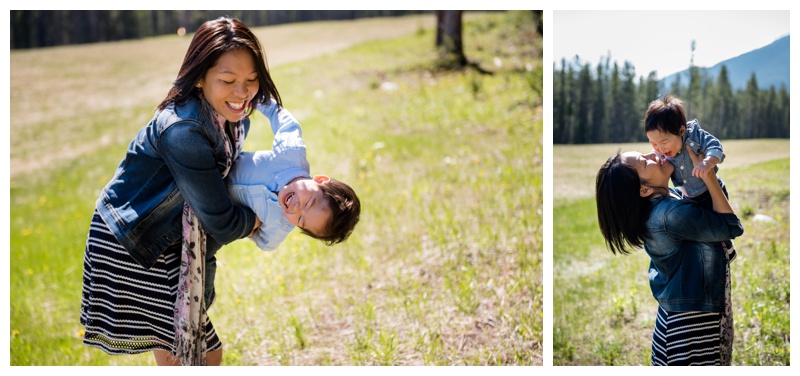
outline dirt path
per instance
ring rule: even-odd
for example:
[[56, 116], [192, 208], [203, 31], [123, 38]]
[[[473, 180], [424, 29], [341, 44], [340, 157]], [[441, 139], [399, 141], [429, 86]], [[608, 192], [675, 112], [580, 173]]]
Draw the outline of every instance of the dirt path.
[[[12, 52], [10, 58], [11, 164], [11, 178], [34, 171], [58, 161], [77, 158], [121, 138], [129, 139], [132, 135], [126, 126], [108, 124], [103, 135], [90, 134], [87, 125], [82, 122], [81, 115], [86, 113], [139, 111], [142, 106], [154, 107], [164, 96], [176, 74], [190, 41], [189, 37], [170, 36], [141, 40], [50, 48]], [[432, 28], [435, 24], [434, 16], [430, 14], [393, 18], [384, 18], [292, 24], [253, 28], [266, 50], [269, 68], [334, 52], [364, 42], [407, 35], [421, 28]], [[121, 83], [117, 77], [126, 77]], [[96, 130], [104, 127], [90, 126]]]

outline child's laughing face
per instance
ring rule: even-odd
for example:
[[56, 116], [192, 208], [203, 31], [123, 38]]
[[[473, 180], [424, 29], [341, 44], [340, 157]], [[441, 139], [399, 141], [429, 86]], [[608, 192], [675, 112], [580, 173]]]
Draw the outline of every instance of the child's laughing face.
[[291, 223], [312, 233], [319, 235], [324, 234], [326, 226], [332, 215], [328, 202], [319, 186], [326, 183], [331, 179], [323, 175], [316, 175], [311, 179], [303, 178], [294, 180], [280, 190], [278, 194], [278, 199], [284, 215]]
[[[683, 146], [682, 136], [658, 130], [651, 130], [646, 133], [646, 135], [652, 148], [657, 152], [667, 157], [674, 158], [679, 153]], [[681, 133], [685, 132], [685, 128], [681, 128]]]

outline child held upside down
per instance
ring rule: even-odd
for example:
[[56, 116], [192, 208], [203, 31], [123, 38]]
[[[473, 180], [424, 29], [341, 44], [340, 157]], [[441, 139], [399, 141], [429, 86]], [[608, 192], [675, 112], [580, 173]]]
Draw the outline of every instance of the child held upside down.
[[255, 242], [261, 250], [274, 251], [296, 225], [303, 233], [331, 245], [346, 241], [360, 219], [360, 202], [356, 194], [349, 185], [324, 175], [310, 176], [305, 146], [300, 125], [286, 109], [278, 107], [273, 99], [269, 104], [257, 106], [257, 110], [269, 119], [274, 136], [273, 149], [253, 152], [243, 151], [233, 165], [227, 178], [228, 190], [233, 202], [252, 209], [261, 223], [249, 238]]

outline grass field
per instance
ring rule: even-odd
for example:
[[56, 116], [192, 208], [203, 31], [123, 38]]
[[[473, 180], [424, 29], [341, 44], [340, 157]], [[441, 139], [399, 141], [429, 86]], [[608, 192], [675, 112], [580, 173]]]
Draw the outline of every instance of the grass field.
[[[554, 146], [553, 265], [553, 365], [649, 365], [651, 339], [657, 305], [651, 294], [647, 278], [648, 256], [642, 251], [626, 256], [615, 256], [606, 249], [598, 228], [594, 194], [595, 174], [604, 161], [618, 149], [648, 151], [648, 144], [626, 144], [620, 145]], [[723, 140], [727, 158], [720, 166], [719, 176], [726, 182], [732, 204], [745, 229], [744, 235], [735, 240], [738, 256], [731, 265], [735, 339], [733, 351], [733, 365], [790, 365], [790, 283], [789, 140]], [[754, 221], [757, 214], [773, 217], [775, 223]]]
[[[297, 59], [279, 48], [322, 36], [320, 45], [330, 44], [330, 35], [343, 36], [348, 23], [294, 24], [291, 32], [261, 27], [256, 31], [267, 48], [273, 76], [287, 107], [303, 125], [312, 174], [325, 173], [353, 185], [362, 202], [362, 221], [348, 242], [330, 248], [295, 231], [274, 253], [262, 253], [249, 239], [233, 243], [218, 253], [217, 299], [209, 314], [225, 346], [224, 365], [538, 365], [542, 363], [542, 191], [541, 44], [529, 12], [467, 14], [464, 30], [466, 56], [494, 74], [485, 76], [473, 70], [449, 72], [436, 69], [432, 16], [388, 20], [373, 27], [404, 30], [388, 39], [364, 40]], [[173, 36], [138, 41], [11, 52], [10, 364], [20, 365], [153, 365], [152, 355], [111, 356], [82, 344], [79, 317], [83, 250], [95, 199], [123, 156], [126, 145], [167, 92], [189, 40]], [[269, 148], [272, 137], [265, 119], [256, 114], [245, 150]], [[355, 34], [371, 35], [366, 25]], [[274, 44], [268, 38], [278, 35], [282, 42]], [[287, 58], [277, 65], [272, 56]]]

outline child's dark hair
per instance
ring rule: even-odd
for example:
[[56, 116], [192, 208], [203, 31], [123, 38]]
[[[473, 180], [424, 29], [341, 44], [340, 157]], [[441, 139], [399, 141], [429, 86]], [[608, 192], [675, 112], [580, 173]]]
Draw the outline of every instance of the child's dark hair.
[[681, 127], [686, 126], [686, 118], [682, 101], [678, 98], [668, 93], [663, 99], [657, 99], [651, 102], [646, 111], [644, 123], [645, 123], [645, 133], [654, 130], [671, 133], [675, 135], [681, 136]]
[[360, 201], [353, 189], [349, 185], [331, 178], [319, 187], [327, 200], [332, 214], [330, 220], [327, 224], [323, 234], [314, 234], [304, 229], [300, 230], [305, 234], [313, 238], [321, 240], [328, 246], [340, 243], [346, 240], [353, 231], [360, 218]]

